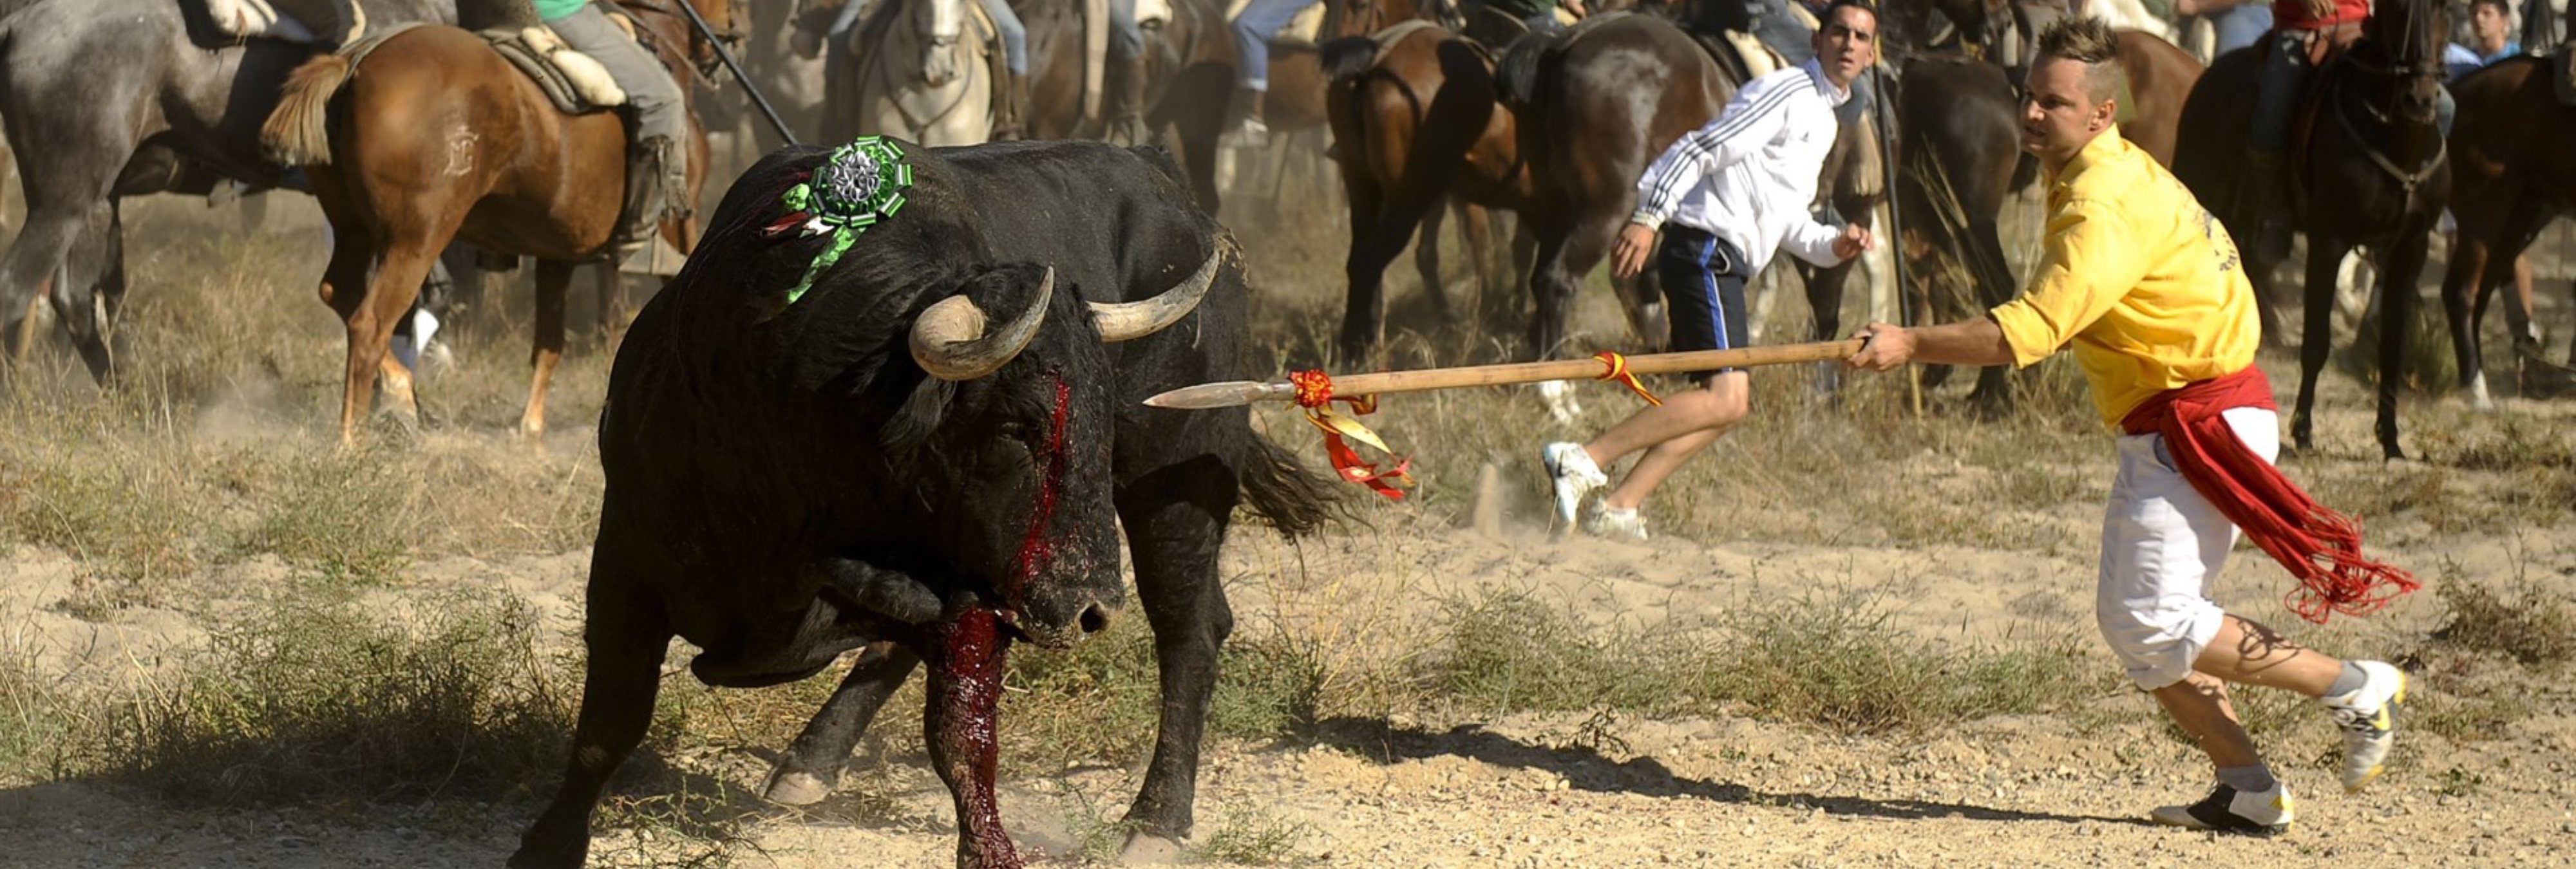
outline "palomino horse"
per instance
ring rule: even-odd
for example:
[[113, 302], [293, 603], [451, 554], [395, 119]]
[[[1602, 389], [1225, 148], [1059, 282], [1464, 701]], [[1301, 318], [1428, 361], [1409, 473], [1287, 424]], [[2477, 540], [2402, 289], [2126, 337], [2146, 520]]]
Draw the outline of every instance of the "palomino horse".
[[[2529, 247], [2540, 230], [2576, 198], [2576, 108], [2557, 102], [2551, 60], [2527, 55], [2498, 62], [2452, 84], [2459, 113], [2449, 141], [2453, 178], [2457, 235], [2443, 283], [2442, 295], [2462, 381], [2481, 410], [2492, 406], [2482, 368], [2480, 325], [2495, 287], [2512, 279], [2513, 262]], [[2543, 357], [2525, 300], [2515, 299], [2504, 306], [2516, 350], [2523, 360], [2524, 395], [2545, 391], [2533, 377], [2544, 369], [2532, 364]]]
[[[386, 353], [395, 319], [408, 309], [437, 252], [455, 237], [487, 249], [538, 259], [532, 388], [519, 429], [531, 438], [543, 434], [547, 386], [565, 345], [565, 296], [574, 266], [607, 257], [622, 207], [628, 136], [616, 112], [563, 115], [531, 80], [474, 33], [429, 25], [391, 35], [363, 59], [363, 76], [346, 54], [322, 56], [297, 69], [263, 135], [277, 153], [308, 168], [336, 240], [319, 292], [347, 324], [348, 362], [341, 422], [343, 442], [350, 442], [380, 371], [393, 408], [407, 419], [418, 418], [407, 371]], [[664, 62], [681, 73], [715, 64], [713, 46], [697, 34], [671, 0], [620, 0]], [[687, 202], [695, 202], [709, 153], [693, 117]], [[712, 28], [730, 30], [731, 0], [692, 0]], [[694, 225], [685, 218], [666, 223], [663, 236], [684, 252], [694, 244]]]
[[839, 73], [827, 86], [824, 139], [837, 142], [865, 135], [887, 135], [933, 146], [979, 144], [992, 134], [993, 100], [999, 54], [990, 25], [970, 0], [879, 0], [863, 25], [852, 29], [852, 62], [837, 65]]
[[[1146, 32], [1144, 66], [1149, 85], [1144, 99], [1146, 127], [1158, 133], [1168, 131], [1200, 206], [1214, 214], [1220, 198], [1216, 175], [1217, 142], [1232, 93], [1236, 53], [1226, 20], [1210, 0], [1171, 0], [1172, 19], [1161, 28]], [[1084, 47], [1082, 0], [1027, 0], [1014, 6], [1027, 30], [1030, 100], [1026, 115], [1032, 139], [1068, 139], [1099, 134], [1096, 124], [1088, 123], [1083, 111]]]
[[[259, 147], [257, 122], [267, 116], [291, 70], [314, 54], [311, 47], [264, 39], [238, 40], [218, 33], [200, 3], [169, 0], [88, 0], [79, 3], [0, 0], [0, 11], [24, 8], [0, 21], [0, 118], [15, 152], [27, 206], [26, 223], [0, 264], [0, 321], [16, 320], [40, 294], [47, 294], [93, 375], [106, 379], [114, 374], [108, 337], [123, 293], [121, 197], [159, 192], [205, 194], [224, 178], [263, 188], [278, 186], [287, 169], [270, 160]], [[368, 21], [379, 28], [405, 22], [454, 20], [451, 0], [361, 0]]]
[[[2308, 238], [2300, 391], [2291, 424], [2293, 440], [2301, 450], [2312, 448], [2311, 412], [2315, 381], [2328, 359], [2337, 265], [2356, 245], [2372, 250], [2380, 281], [2381, 315], [2376, 432], [2386, 458], [2401, 458], [2396, 405], [2406, 344], [2420, 299], [2416, 283], [2425, 262], [2430, 231], [2449, 197], [2452, 175], [2435, 119], [2445, 31], [2432, 0], [2383, 0], [2365, 26], [2363, 38], [2315, 72], [2290, 145], [2295, 224]], [[2183, 117], [2174, 171], [2204, 203], [2215, 206], [2232, 237], [2252, 239], [2258, 218], [2244, 185], [2280, 181], [2242, 177], [2259, 47], [2236, 50], [2218, 58], [2193, 90]], [[2246, 247], [2246, 267], [2260, 298], [2266, 297], [2273, 263], [2255, 260], [2260, 253]]]

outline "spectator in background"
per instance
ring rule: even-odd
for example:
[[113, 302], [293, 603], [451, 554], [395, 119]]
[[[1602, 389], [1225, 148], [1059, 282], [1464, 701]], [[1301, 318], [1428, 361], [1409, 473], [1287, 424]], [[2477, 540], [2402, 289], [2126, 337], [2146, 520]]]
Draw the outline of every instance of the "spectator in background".
[[2199, 16], [2209, 19], [2216, 31], [2215, 52], [2219, 54], [2253, 45], [2275, 22], [2270, 4], [2253, 0], [2174, 0], [2173, 12], [2179, 16]]

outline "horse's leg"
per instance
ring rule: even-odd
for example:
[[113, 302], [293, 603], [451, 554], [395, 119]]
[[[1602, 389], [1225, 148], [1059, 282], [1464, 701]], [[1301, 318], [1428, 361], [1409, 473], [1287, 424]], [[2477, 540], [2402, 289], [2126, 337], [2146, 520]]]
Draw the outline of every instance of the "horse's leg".
[[2485, 294], [2483, 284], [2487, 281], [2490, 246], [2483, 232], [2473, 230], [2465, 220], [2456, 230], [2443, 280], [2441, 299], [2462, 386], [2470, 392], [2474, 406], [2481, 411], [2493, 408], [2482, 371], [2480, 341], [2477, 331]]
[[625, 279], [616, 262], [604, 261], [594, 265], [593, 269], [596, 296], [595, 325], [603, 346], [614, 333], [624, 317], [626, 289]]
[[[0, 317], [21, 318], [41, 297], [66, 298], [78, 295], [71, 290], [92, 275], [96, 265], [77, 255], [80, 249], [93, 248], [92, 240], [105, 237], [115, 217], [109, 193], [116, 166], [110, 165], [100, 172], [86, 171], [90, 166], [34, 166], [20, 176], [28, 204], [25, 222], [5, 256], [0, 256], [0, 313]], [[25, 361], [32, 342], [20, 341], [14, 352], [19, 361]], [[87, 315], [85, 311], [59, 310], [55, 313], [64, 321]], [[19, 156], [32, 157], [34, 153], [21, 151]]]
[[[1973, 269], [1979, 289], [1980, 302], [1987, 306], [2003, 304], [2016, 294], [2006, 256], [2001, 245], [1998, 218], [1991, 214], [1971, 221], [1970, 232], [1976, 265]], [[2008, 366], [1987, 366], [1979, 369], [1976, 384], [1967, 398], [1980, 414], [1992, 418], [2000, 418], [2009, 414], [2013, 406]]]
[[[1539, 297], [1539, 314], [1533, 318], [1531, 352], [1537, 358], [1563, 351], [1577, 283], [1602, 261], [1629, 215], [1624, 197], [1596, 196], [1577, 212], [1568, 233], [1563, 240], [1552, 275], [1552, 283]], [[1641, 309], [1646, 302], [1631, 295], [1628, 314], [1631, 325], [1639, 330], [1638, 340], [1652, 346], [1665, 336], [1645, 334], [1647, 319]]]
[[[2326, 365], [2331, 346], [2336, 274], [2340, 261], [2352, 247], [2344, 238], [2312, 229], [2308, 232], [2307, 273], [2303, 288], [2305, 317], [2300, 352], [2301, 369], [2300, 386], [2291, 424], [2293, 441], [2297, 450], [2304, 452], [2313, 449], [2311, 416], [2317, 379]], [[2383, 328], [2395, 328], [2386, 318], [2386, 310], [2383, 306]]]
[[632, 575], [612, 528], [603, 528], [602, 546], [594, 550], [583, 639], [588, 653], [583, 694], [565, 777], [553, 800], [524, 835], [519, 849], [508, 861], [510, 869], [580, 869], [590, 841], [589, 825], [593, 809], [610, 775], [639, 744], [651, 721], [665, 648], [673, 633], [659, 604], [646, 599], [642, 579]]
[[[566, 299], [575, 263], [539, 260], [535, 277], [535, 322], [531, 362], [533, 370], [529, 395], [520, 427], [521, 434], [532, 441], [543, 436], [546, 398], [552, 374], [563, 353], [565, 342]], [[615, 268], [602, 264], [602, 269], [615, 279]]]
[[870, 645], [853, 665], [848, 675], [782, 756], [764, 788], [768, 800], [787, 805], [808, 805], [821, 800], [834, 789], [842, 766], [882, 706], [920, 664], [918, 654], [895, 643], [883, 642]]
[[1443, 201], [1434, 200], [1423, 211], [1414, 239], [1415, 261], [1422, 288], [1433, 305], [1435, 314], [1441, 323], [1454, 325], [1454, 310], [1441, 275], [1439, 250], [1442, 230], [1445, 225], [1448, 211]]
[[1386, 207], [1387, 191], [1374, 176], [1365, 158], [1353, 154], [1344, 171], [1350, 223], [1350, 246], [1345, 265], [1347, 289], [1345, 310], [1337, 349], [1343, 364], [1365, 367], [1382, 337], [1384, 310], [1383, 271], [1393, 255], [1378, 237], [1387, 230]]
[[1501, 282], [1495, 272], [1498, 248], [1494, 234], [1497, 221], [1490, 210], [1460, 198], [1453, 197], [1448, 205], [1458, 220], [1474, 280], [1472, 290], [1475, 294], [1466, 306], [1471, 321], [1478, 316], [1494, 286]]
[[2396, 243], [2380, 251], [2385, 260], [2378, 271], [2382, 313], [2376, 429], [2386, 459], [2404, 459], [2399, 440], [2398, 402], [2406, 350], [2417, 322], [2416, 310], [2420, 300], [2419, 279], [2426, 259], [2431, 227], [2423, 220], [2409, 220], [2400, 228]]

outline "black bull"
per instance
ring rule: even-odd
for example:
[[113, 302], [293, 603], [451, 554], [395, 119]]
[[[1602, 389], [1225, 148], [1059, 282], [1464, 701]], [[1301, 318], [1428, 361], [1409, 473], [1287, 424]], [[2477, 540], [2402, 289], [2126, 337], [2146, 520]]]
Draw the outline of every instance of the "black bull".
[[[1142, 407], [1142, 398], [1180, 385], [1244, 377], [1247, 289], [1230, 235], [1196, 208], [1168, 160], [1094, 143], [1015, 143], [931, 151], [903, 144], [915, 183], [902, 210], [874, 226], [796, 303], [783, 296], [826, 240], [778, 232], [781, 194], [819, 164], [823, 150], [795, 147], [769, 155], [733, 185], [684, 271], [641, 310], [617, 355], [599, 433], [606, 488], [587, 596], [588, 671], [567, 782], [525, 838], [512, 866], [578, 866], [599, 787], [645, 733], [668, 638], [678, 635], [703, 649], [692, 670], [709, 684], [751, 686], [808, 677], [844, 652], [879, 640], [782, 760], [776, 781], [818, 799], [879, 705], [925, 656], [933, 664], [925, 727], [936, 767], [958, 795], [962, 862], [1012, 863], [990, 800], [992, 732], [968, 733], [977, 692], [990, 694], [1010, 635], [1058, 646], [1101, 627], [1122, 602], [1116, 536], [1122, 524], [1161, 666], [1162, 717], [1154, 757], [1129, 818], [1143, 834], [1177, 838], [1190, 830], [1200, 737], [1231, 615], [1214, 568], [1237, 499], [1290, 535], [1312, 530], [1330, 514], [1326, 484], [1250, 429], [1248, 410], [1178, 412]], [[1099, 303], [1154, 302], [1195, 279], [1207, 287], [1195, 307], [1139, 328]], [[980, 658], [971, 633], [999, 624], [992, 654]]]

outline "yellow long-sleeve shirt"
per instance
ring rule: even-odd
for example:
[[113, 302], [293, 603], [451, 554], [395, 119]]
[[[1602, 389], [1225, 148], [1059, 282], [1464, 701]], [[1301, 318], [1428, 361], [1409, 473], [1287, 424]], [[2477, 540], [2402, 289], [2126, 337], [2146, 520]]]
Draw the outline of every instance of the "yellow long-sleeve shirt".
[[2253, 363], [2261, 336], [2256, 300], [2231, 237], [2177, 178], [2113, 129], [2104, 131], [2049, 181], [2044, 255], [2023, 295], [1992, 310], [2019, 367], [2032, 364], [2070, 343], [2104, 420], [2113, 425], [2146, 399], [2165, 390], [2234, 373]]

